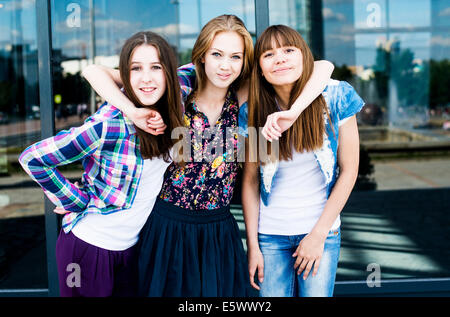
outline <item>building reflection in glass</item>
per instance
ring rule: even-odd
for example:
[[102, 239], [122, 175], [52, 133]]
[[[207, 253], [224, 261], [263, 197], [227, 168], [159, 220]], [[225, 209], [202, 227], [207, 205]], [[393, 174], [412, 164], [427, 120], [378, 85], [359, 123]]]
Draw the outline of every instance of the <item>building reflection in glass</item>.
[[0, 163], [0, 289], [13, 289], [17, 288], [38, 289], [47, 288], [47, 276], [43, 196], [42, 191], [22, 171], [17, 161], [19, 153], [29, 144], [40, 137], [40, 109], [38, 93], [38, 68], [36, 34], [36, 22], [35, 1], [29, 0], [20, 1], [0, 1]]
[[[423, 148], [450, 142], [450, 3], [445, 0], [269, 0], [269, 20], [271, 24], [288, 24], [304, 36], [316, 57], [332, 61], [335, 65], [334, 79], [350, 81], [366, 102], [363, 111], [358, 115], [361, 142], [368, 150], [412, 147]], [[40, 139], [40, 108], [38, 90], [35, 0], [0, 0], [0, 288], [46, 288], [47, 282], [42, 191], [23, 173], [17, 162], [17, 155], [28, 145]], [[238, 15], [245, 23], [251, 34], [256, 34], [254, 0], [167, 0], [159, 1], [137, 0], [124, 1], [114, 0], [52, 0], [53, 87], [57, 131], [78, 125], [103, 102], [97, 95], [93, 100], [90, 88], [81, 76], [82, 69], [92, 62], [111, 67], [118, 67], [120, 48], [127, 37], [140, 30], [151, 30], [165, 36], [178, 53], [180, 65], [190, 62], [191, 49], [203, 25], [213, 17], [226, 13]], [[443, 277], [449, 275], [448, 255], [440, 249], [439, 243], [448, 240], [448, 217], [438, 203], [446, 201], [445, 180], [449, 178], [448, 161], [420, 163], [415, 162], [378, 164], [374, 167], [367, 152], [362, 152], [361, 161], [367, 175], [384, 172], [386, 177], [400, 178], [407, 172], [413, 181], [406, 188], [393, 181], [378, 191], [359, 192], [349, 204], [343, 238], [343, 258], [338, 279], [343, 280], [366, 279], [366, 265], [370, 262], [380, 263], [386, 278]], [[434, 241], [424, 231], [416, 230], [415, 223], [426, 224], [434, 230]], [[63, 172], [75, 180], [81, 174], [80, 165]], [[428, 196], [429, 200], [417, 203], [411, 197]], [[419, 167], [427, 171], [424, 175], [419, 173]], [[377, 199], [377, 194], [383, 194], [384, 200]], [[434, 172], [438, 176], [429, 179]], [[243, 229], [243, 220], [238, 222]], [[414, 210], [419, 206], [423, 211]]]

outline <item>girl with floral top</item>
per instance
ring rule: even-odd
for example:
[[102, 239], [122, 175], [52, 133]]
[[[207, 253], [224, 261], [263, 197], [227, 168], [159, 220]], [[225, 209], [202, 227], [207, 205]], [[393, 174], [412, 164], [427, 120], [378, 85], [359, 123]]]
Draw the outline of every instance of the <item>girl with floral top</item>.
[[[339, 214], [344, 206], [355, 183], [358, 171], [359, 147], [358, 131], [355, 115], [365, 104], [348, 83], [331, 80], [322, 94], [316, 98], [279, 140], [279, 151], [264, 161], [260, 156], [257, 163], [246, 162], [243, 177], [243, 206], [247, 235], [250, 284], [259, 291], [261, 296], [332, 296], [340, 247], [340, 221]], [[265, 30], [255, 45], [255, 66], [252, 72], [249, 101], [249, 127], [260, 127], [274, 111], [289, 111], [293, 101], [300, 93], [311, 74], [313, 65], [312, 54], [300, 34], [287, 26], [275, 25]], [[259, 283], [254, 282], [256, 270]]]
[[[86, 120], [82, 126], [63, 131], [54, 136], [32, 145], [22, 153], [19, 160], [24, 169], [42, 188], [51, 201], [57, 206], [55, 212], [63, 214], [62, 229], [56, 244], [56, 253], [61, 296], [132, 296], [137, 294], [137, 281], [136, 277], [138, 236], [155, 202], [163, 180], [163, 174], [172, 159], [170, 151], [174, 143], [169, 132], [156, 136], [151, 135], [136, 127], [121, 111], [110, 104], [104, 104], [98, 111]], [[171, 130], [182, 125], [181, 104], [176, 69], [176, 58], [173, 50], [163, 38], [153, 32], [139, 32], [127, 40], [122, 49], [120, 57], [120, 68], [125, 91], [131, 101], [138, 107], [145, 107], [151, 112], [157, 112]], [[58, 171], [58, 167], [80, 160], [83, 164], [84, 170], [81, 187], [73, 184]]]
[[[139, 274], [140, 296], [246, 296], [249, 290], [247, 280], [247, 262], [237, 224], [229, 209], [238, 170], [237, 152], [238, 140], [236, 133], [230, 135], [229, 131], [238, 131], [238, 118], [245, 114], [246, 104], [239, 106], [245, 99], [245, 83], [251, 71], [253, 52], [252, 40], [242, 21], [234, 15], [223, 15], [209, 21], [202, 29], [192, 51], [192, 64], [178, 68], [184, 103], [184, 118], [189, 144], [188, 155], [184, 165], [174, 162], [168, 168], [159, 198], [140, 235]], [[117, 77], [117, 72], [93, 65], [85, 75], [96, 91], [106, 98], [114, 98], [124, 111], [130, 114], [145, 127], [145, 114], [138, 115], [115, 84], [121, 84]], [[305, 108], [324, 88], [314, 82], [312, 90], [300, 96], [296, 102], [297, 108]], [[319, 83], [326, 82], [332, 72], [328, 65], [322, 65], [320, 77], [316, 72], [314, 80]], [[99, 76], [99, 70], [103, 70], [103, 76]]]

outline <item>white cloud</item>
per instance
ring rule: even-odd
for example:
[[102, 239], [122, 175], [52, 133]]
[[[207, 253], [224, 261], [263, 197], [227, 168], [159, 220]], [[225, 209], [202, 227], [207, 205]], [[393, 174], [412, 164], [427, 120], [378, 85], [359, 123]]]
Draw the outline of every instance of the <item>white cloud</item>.
[[84, 46], [86, 48], [88, 47], [89, 43], [88, 44], [85, 40], [79, 39], [72, 39], [70, 40], [65, 42], [63, 46], [64, 49], [69, 49], [80, 48]]
[[450, 38], [448, 37], [437, 36], [433, 36], [430, 41], [432, 45], [449, 46], [450, 46]]
[[324, 19], [331, 20], [345, 21], [346, 20], [345, 15], [344, 15], [341, 13], [334, 13], [330, 8], [326, 8], [326, 7], [322, 9], [322, 12]]
[[[156, 33], [161, 34], [172, 36], [177, 34], [177, 24], [170, 24], [163, 26], [159, 27], [155, 27], [150, 29], [149, 30]], [[179, 30], [180, 34], [188, 34], [195, 33], [197, 32], [197, 28], [191, 25], [185, 24], [180, 24], [179, 26]]]
[[448, 7], [439, 12], [439, 16], [450, 16], [450, 7]]
[[352, 42], [354, 41], [354, 37], [353, 34], [328, 34], [326, 37], [331, 40], [337, 40], [341, 42]]
[[34, 9], [35, 7], [35, 0], [24, 0], [20, 1], [9, 1], [3, 2], [2, 0], [4, 7], [1, 9], [7, 11], [21, 10]]

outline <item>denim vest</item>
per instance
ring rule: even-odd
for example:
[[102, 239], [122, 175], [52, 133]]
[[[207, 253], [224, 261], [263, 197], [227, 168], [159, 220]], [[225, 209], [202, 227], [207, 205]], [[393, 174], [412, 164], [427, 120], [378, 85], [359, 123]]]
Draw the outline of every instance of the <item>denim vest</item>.
[[[339, 122], [356, 114], [364, 106], [364, 102], [351, 85], [344, 81], [330, 80], [322, 94], [328, 106], [331, 122], [324, 113], [325, 123], [325, 131], [323, 144], [321, 148], [313, 151], [320, 169], [324, 176], [327, 190], [327, 198], [329, 196], [338, 176], [337, 152], [338, 148], [339, 128]], [[277, 180], [278, 162], [279, 161], [260, 165], [260, 194], [262, 202], [267, 206], [269, 201], [271, 190], [276, 184]], [[247, 102], [241, 106], [239, 116], [239, 133], [247, 138], [248, 109]]]

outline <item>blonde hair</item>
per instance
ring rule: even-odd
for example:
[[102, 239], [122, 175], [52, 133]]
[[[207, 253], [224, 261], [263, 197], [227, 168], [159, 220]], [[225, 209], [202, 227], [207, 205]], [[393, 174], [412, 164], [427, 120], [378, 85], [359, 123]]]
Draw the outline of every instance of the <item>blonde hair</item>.
[[241, 19], [234, 15], [221, 15], [209, 21], [202, 29], [193, 47], [191, 59], [196, 68], [197, 79], [196, 84], [195, 91], [201, 91], [204, 89], [206, 82], [206, 73], [202, 61], [206, 53], [210, 48], [215, 37], [218, 33], [225, 32], [235, 32], [244, 38], [244, 51], [243, 64], [240, 76], [233, 82], [233, 86], [237, 90], [245, 80], [247, 80], [250, 75], [253, 62], [253, 41], [251, 36]]

